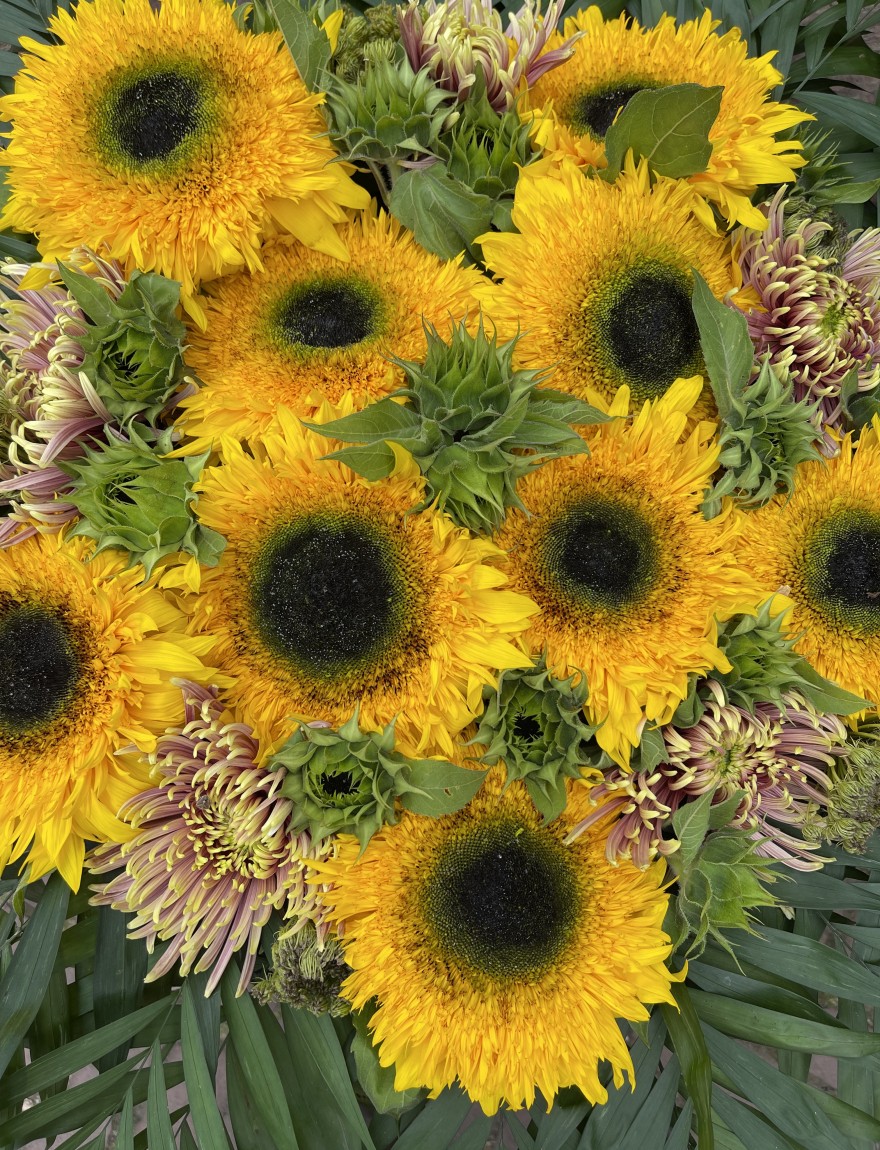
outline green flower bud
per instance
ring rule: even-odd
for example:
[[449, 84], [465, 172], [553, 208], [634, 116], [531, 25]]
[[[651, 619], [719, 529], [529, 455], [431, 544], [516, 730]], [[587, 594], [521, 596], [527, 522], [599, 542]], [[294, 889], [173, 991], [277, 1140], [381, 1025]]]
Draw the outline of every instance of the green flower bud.
[[705, 518], [711, 518], [719, 513], [723, 497], [731, 496], [748, 509], [760, 507], [777, 494], [792, 490], [795, 470], [800, 463], [820, 458], [819, 446], [822, 436], [816, 422], [817, 403], [794, 400], [792, 383], [781, 380], [766, 357], [757, 376], [724, 414], [720, 435], [719, 466], [724, 469], [721, 477], [707, 493], [703, 506]]
[[532, 669], [503, 672], [496, 689], [486, 688], [484, 692], [485, 709], [472, 743], [484, 745], [486, 749], [481, 761], [490, 766], [503, 759], [507, 770], [507, 782], [523, 780], [535, 805], [548, 822], [564, 811], [566, 800], [565, 778], [582, 779], [604, 759], [601, 749], [592, 741], [596, 728], [588, 725], [583, 716], [588, 693], [584, 676], [576, 674], [565, 680], [557, 679], [548, 671], [543, 655]]
[[854, 740], [847, 756], [831, 765], [828, 771], [831, 782], [824, 816], [816, 809], [803, 826], [804, 836], [815, 841], [820, 840], [842, 846], [846, 851], [858, 855], [864, 851], [870, 838], [880, 826], [880, 735], [875, 731]]
[[382, 3], [366, 9], [363, 14], [347, 10], [340, 32], [336, 50], [331, 61], [331, 66], [335, 74], [348, 83], [355, 83], [360, 75], [383, 60], [390, 61], [394, 59], [397, 45], [400, 41], [400, 29], [396, 6]]
[[280, 1003], [299, 1009], [306, 1009], [316, 1015], [327, 1014], [336, 1017], [347, 1015], [351, 1007], [341, 996], [342, 983], [351, 971], [345, 962], [342, 944], [333, 936], [326, 937], [321, 947], [314, 925], [307, 921], [302, 929], [293, 934], [279, 936], [273, 944], [271, 952], [271, 969], [265, 978], [251, 987], [252, 996], [263, 1006]]
[[390, 473], [394, 460], [386, 441], [397, 442], [412, 454], [426, 479], [426, 503], [436, 500], [457, 524], [475, 532], [492, 532], [502, 523], [507, 507], [522, 507], [516, 493], [516, 480], [551, 458], [588, 452], [585, 442], [572, 426], [606, 421], [608, 417], [586, 403], [559, 392], [541, 387], [550, 370], [525, 370], [512, 367], [516, 338], [500, 346], [495, 336], [488, 338], [481, 323], [475, 336], [462, 321], [446, 343], [432, 327], [427, 329], [427, 354], [424, 364], [394, 360], [406, 373], [408, 386], [395, 394], [410, 400], [405, 408], [390, 397], [374, 403], [363, 412], [321, 425], [309, 425], [313, 431], [342, 441], [376, 444], [376, 454], [366, 461], [363, 448], [343, 449], [331, 455], [371, 478]]
[[98, 552], [108, 547], [129, 551], [132, 563], [141, 562], [148, 578], [157, 561], [165, 555], [182, 552], [194, 555], [202, 565], [215, 566], [225, 546], [225, 540], [216, 532], [199, 524], [193, 512], [193, 485], [200, 475], [208, 454], [184, 459], [162, 458], [171, 448], [169, 431], [152, 447], [141, 438], [136, 425], [132, 425], [130, 442], [112, 441], [96, 449], [86, 447], [83, 458], [58, 465], [74, 479], [73, 490], [64, 497], [74, 504], [82, 517], [72, 533], [97, 540]]
[[136, 418], [155, 427], [162, 412], [186, 383], [183, 347], [186, 330], [176, 313], [181, 285], [155, 273], [134, 272], [118, 299], [114, 300], [91, 277], [59, 263], [59, 270], [66, 287], [83, 311], [90, 324], [80, 341], [85, 352], [82, 368], [108, 409], [124, 429]]

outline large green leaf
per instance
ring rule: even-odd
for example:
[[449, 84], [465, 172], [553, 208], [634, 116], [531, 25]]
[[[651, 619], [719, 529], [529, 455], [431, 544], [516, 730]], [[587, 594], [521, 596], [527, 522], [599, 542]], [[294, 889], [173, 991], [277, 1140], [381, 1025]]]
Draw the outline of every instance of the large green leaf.
[[330, 61], [331, 47], [327, 35], [315, 22], [310, 12], [294, 0], [269, 0], [269, 4], [299, 73], [307, 87], [313, 91], [319, 89], [321, 76]]
[[880, 145], [880, 108], [857, 99], [848, 98], [839, 94], [802, 91], [798, 95], [797, 100], [807, 110], [816, 114], [826, 123], [830, 125], [856, 131], [876, 145]]
[[394, 1145], [394, 1150], [447, 1150], [450, 1142], [466, 1117], [472, 1106], [470, 1099], [461, 1090], [446, 1088], [436, 1100], [429, 1102], [402, 1134]]
[[724, 1122], [741, 1140], [749, 1150], [802, 1150], [801, 1146], [773, 1128], [753, 1110], [739, 1102], [715, 1086], [713, 1093], [713, 1106]]
[[832, 948], [816, 941], [783, 931], [765, 927], [760, 935], [739, 934], [736, 939], [736, 953], [757, 966], [776, 971], [783, 962], [786, 969], [796, 972], [798, 981], [803, 985], [825, 993], [859, 1000], [868, 1005], [880, 1006], [880, 976]]
[[406, 172], [397, 178], [390, 196], [389, 207], [393, 215], [412, 231], [419, 244], [444, 259], [452, 259], [471, 245], [478, 236], [490, 229], [494, 203], [488, 196], [477, 193], [460, 181], [450, 176], [444, 164], [440, 163], [427, 169]]
[[665, 1045], [666, 1031], [660, 1013], [656, 1011], [652, 1017], [649, 1031], [651, 1039], [650, 1045], [639, 1044], [633, 1052], [635, 1083], [632, 1090], [627, 1086], [617, 1089], [609, 1086], [609, 1099], [605, 1105], [594, 1107], [586, 1123], [579, 1150], [605, 1150], [609, 1147], [615, 1147], [627, 1132], [650, 1093]]
[[150, 1150], [177, 1150], [170, 1119], [162, 1051], [157, 1039], [152, 1046], [147, 1099], [147, 1127]]
[[[99, 908], [95, 956], [96, 962], [93, 978], [93, 1008], [96, 1026], [101, 1027], [134, 1011], [142, 1004], [144, 980], [147, 972], [147, 952], [142, 940], [131, 941], [126, 936], [129, 917], [107, 906]], [[97, 1067], [102, 1071], [125, 1060], [128, 1047], [120, 1046], [117, 1050], [104, 1056]]]
[[697, 1122], [697, 1132], [699, 1144], [702, 1150], [713, 1150], [714, 1140], [711, 1113], [711, 1065], [702, 1032], [701, 1026], [692, 1002], [690, 992], [684, 983], [678, 983], [672, 988], [677, 1008], [663, 1003], [661, 1009], [672, 1045], [678, 1057], [687, 1094], [693, 1104]]
[[709, 133], [720, 109], [722, 87], [705, 88], [697, 84], [686, 83], [657, 89], [649, 89], [638, 92], [631, 98], [605, 136], [605, 147], [609, 176], [613, 178], [622, 168], [627, 151], [632, 149], [636, 160], [645, 158], [654, 172], [674, 178], [682, 178], [704, 171], [712, 153]]
[[278, 1150], [270, 1135], [263, 1116], [258, 1110], [248, 1088], [243, 1071], [233, 1048], [226, 1047], [226, 1067], [227, 1097], [236, 1150]]
[[194, 1001], [195, 992], [189, 979], [184, 982], [183, 994], [181, 1045], [184, 1074], [193, 1125], [200, 1150], [228, 1150], [228, 1141], [223, 1120], [218, 1107], [213, 1083], [203, 1045], [202, 1035]]

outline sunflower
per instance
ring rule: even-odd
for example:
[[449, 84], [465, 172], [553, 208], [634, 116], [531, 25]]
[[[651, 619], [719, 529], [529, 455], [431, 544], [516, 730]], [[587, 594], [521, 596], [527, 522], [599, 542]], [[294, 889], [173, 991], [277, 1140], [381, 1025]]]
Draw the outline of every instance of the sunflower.
[[[719, 516], [707, 522], [700, 510], [704, 489], [717, 464], [718, 447], [705, 444], [708, 425], [700, 424], [681, 442], [681, 437], [701, 383], [698, 379], [676, 383], [661, 400], [645, 404], [633, 420], [616, 419], [585, 435], [591, 454], [553, 460], [521, 481], [518, 488], [525, 510], [511, 509], [496, 541], [508, 554], [512, 586], [536, 600], [542, 611], [532, 619], [525, 641], [535, 653], [546, 647], [548, 666], [560, 679], [583, 670], [590, 691], [586, 711], [591, 722], [600, 724], [596, 740], [624, 768], [644, 722], [667, 723], [688, 690], [688, 675], [730, 666], [717, 644], [717, 621], [737, 611], [751, 612], [759, 599], [757, 589], [733, 552], [742, 517], [728, 505]], [[611, 411], [625, 417], [628, 397], [623, 389]]]
[[[486, 286], [484, 305], [505, 333], [524, 332], [517, 352], [526, 367], [557, 365], [551, 385], [602, 407], [624, 383], [638, 402], [659, 397], [674, 380], [704, 371], [698, 331], [691, 304], [692, 268], [697, 268], [719, 299], [738, 285], [737, 271], [725, 241], [705, 229], [692, 212], [692, 199], [684, 182], [661, 179], [651, 187], [647, 166], [629, 164], [614, 185], [600, 179], [587, 180], [575, 165], [567, 161], [554, 176], [519, 180], [512, 217], [518, 232], [485, 234], [480, 239], [488, 266], [502, 282]], [[695, 414], [708, 415], [713, 407], [708, 389]]]
[[338, 461], [322, 459], [329, 442], [305, 431], [287, 409], [280, 409], [278, 421], [249, 455], [233, 441], [223, 443], [224, 463], [203, 472], [196, 514], [206, 526], [221, 526], [228, 543], [218, 567], [204, 573], [194, 629], [210, 628], [218, 637], [217, 659], [238, 677], [238, 697], [245, 721], [253, 726], [266, 753], [293, 730], [293, 719], [343, 724], [359, 705], [361, 728], [379, 731], [396, 716], [397, 747], [406, 754], [451, 750], [451, 735], [463, 729], [481, 707], [481, 686], [494, 682], [493, 671], [530, 663], [515, 641], [537, 607], [523, 596], [503, 589], [507, 577], [495, 565], [503, 556], [491, 542], [473, 537], [433, 509], [414, 514], [424, 494], [424, 483], [409, 456], [389, 479], [372, 484]]
[[545, 826], [519, 780], [503, 790], [504, 770], [493, 769], [477, 797], [457, 814], [435, 819], [404, 813], [400, 823], [375, 835], [360, 860], [357, 839], [341, 835], [337, 857], [315, 866], [320, 879], [333, 884], [322, 897], [329, 918], [340, 925], [346, 961], [353, 969], [342, 991], [357, 1010], [374, 998], [380, 1003], [370, 1023], [382, 1066], [396, 1065], [395, 1089], [429, 1086], [433, 1097], [456, 1080], [491, 1115], [503, 1101], [513, 1108], [532, 1105], [537, 1086], [549, 1103], [561, 1086], [576, 1085], [591, 1103], [605, 1103], [608, 1094], [596, 1071], [601, 1060], [611, 1063], [616, 1087], [633, 1078], [632, 1061], [615, 1019], [648, 1020], [644, 1003], [671, 1002], [671, 976], [663, 964], [673, 949], [662, 927], [667, 898], [661, 887], [665, 869], [661, 863], [641, 872], [628, 861], [612, 866], [605, 857], [606, 826], [594, 826], [569, 847], [562, 842], [573, 825], [590, 810], [589, 789], [569, 782], [566, 813]]
[[49, 30], [61, 43], [48, 45], [29, 40], [14, 94], [0, 101], [0, 116], [12, 123], [3, 163], [11, 192], [0, 225], [36, 232], [46, 259], [66, 258], [72, 248], [84, 244], [119, 259], [128, 269], [156, 270], [180, 282], [188, 311], [200, 316], [192, 297], [196, 283], [244, 266], [258, 268], [261, 236], [278, 228], [291, 232], [306, 244], [344, 259], [346, 252], [332, 225], [345, 219], [344, 206], [364, 208], [370, 197], [352, 183], [325, 137], [326, 127], [317, 109], [321, 97], [309, 95], [278, 32], [251, 35], [236, 28], [232, 8], [221, 0], [96, 0], [82, 1], [73, 17], [62, 8], [50, 19]]
[[262, 249], [263, 271], [226, 277], [211, 286], [203, 304], [208, 320], [206, 332], [193, 331], [186, 360], [205, 385], [183, 403], [182, 427], [193, 440], [186, 451], [207, 451], [224, 434], [245, 440], [264, 433], [280, 403], [302, 416], [312, 416], [324, 399], [335, 405], [349, 393], [359, 407], [406, 383], [402, 371], [387, 361], [390, 355], [416, 361], [425, 357], [425, 321], [445, 329], [451, 315], [457, 318], [477, 310], [474, 292], [482, 277], [478, 272], [424, 251], [394, 219], [381, 212], [376, 218], [365, 214], [341, 232], [351, 257], [346, 264], [283, 237]]
[[170, 683], [172, 674], [204, 681], [209, 672], [201, 660], [213, 641], [206, 635], [196, 638], [184, 634], [184, 617], [150, 582], [138, 583], [144, 573], [137, 567], [126, 570], [127, 555], [107, 550], [94, 556], [91, 541], [53, 536], [31, 536], [0, 557], [0, 867], [27, 854], [33, 880], [56, 866], [72, 889], [78, 888], [84, 855], [84, 840], [122, 841], [130, 832], [116, 816], [121, 804], [146, 785], [147, 776], [136, 755], [119, 755], [122, 748], [152, 751], [158, 734], [184, 714], [179, 690]]
[[864, 430], [856, 444], [850, 434], [841, 442], [839, 455], [830, 460], [799, 465], [793, 492], [748, 515], [742, 539], [743, 554], [765, 594], [780, 591], [793, 602], [787, 621], [793, 634], [800, 635], [795, 648], [824, 676], [869, 701], [875, 708], [880, 702], [880, 419], [875, 415], [873, 425]]
[[767, 98], [784, 78], [770, 63], [774, 52], [756, 59], [747, 58], [748, 47], [737, 28], [720, 37], [713, 32], [719, 23], [707, 9], [699, 19], [681, 23], [664, 13], [654, 28], [643, 28], [628, 14], [606, 23], [595, 5], [566, 20], [563, 32], [548, 39], [548, 51], [556, 50], [572, 35], [584, 33], [575, 45], [573, 57], [564, 67], [546, 73], [530, 91], [533, 109], [551, 103], [538, 116], [537, 139], [552, 157], [572, 156], [579, 164], [605, 168], [604, 137], [620, 109], [639, 91], [687, 83], [723, 87], [719, 113], [708, 135], [713, 149], [705, 171], [688, 177], [687, 184], [695, 198], [694, 209], [709, 226], [715, 227], [709, 204], [714, 203], [726, 220], [760, 228], [766, 223], [762, 213], [749, 202], [758, 185], [793, 181], [795, 169], [803, 166], [799, 142], [775, 139], [778, 134], [813, 117], [799, 109]]

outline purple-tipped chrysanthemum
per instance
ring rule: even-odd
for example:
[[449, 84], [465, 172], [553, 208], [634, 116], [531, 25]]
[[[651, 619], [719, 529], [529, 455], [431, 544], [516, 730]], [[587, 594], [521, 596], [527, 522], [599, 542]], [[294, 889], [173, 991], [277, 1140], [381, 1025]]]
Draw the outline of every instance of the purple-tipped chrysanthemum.
[[667, 855], [679, 848], [676, 839], [663, 837], [663, 830], [682, 804], [714, 789], [714, 803], [720, 803], [739, 790], [746, 792], [730, 823], [749, 829], [759, 844], [756, 852], [797, 869], [814, 869], [822, 864], [810, 857], [820, 844], [803, 842], [781, 828], [800, 824], [815, 803], [824, 804], [830, 785], [827, 768], [846, 752], [846, 729], [837, 717], [816, 712], [799, 694], [786, 695], [784, 711], [769, 703], [756, 704], [754, 714], [725, 702], [722, 689], [716, 681], [707, 682], [710, 698], [701, 721], [688, 729], [663, 728], [669, 761], [650, 771], [629, 773], [615, 767], [590, 794], [598, 808], [570, 833], [573, 839], [595, 820], [613, 813], [617, 816], [608, 836], [607, 855], [611, 861], [629, 857], [638, 867], [645, 867], [659, 854]]
[[[77, 513], [75, 507], [63, 499], [71, 480], [56, 464], [82, 455], [84, 443], [110, 429], [112, 418], [87, 377], [79, 370], [83, 360], [82, 340], [86, 322], [82, 312], [60, 281], [55, 265], [23, 265], [8, 263], [1, 268], [0, 289], [5, 297], [0, 308], [0, 350], [8, 361], [0, 367], [0, 500], [12, 507], [0, 524], [0, 548], [24, 539], [40, 530], [58, 530]], [[126, 280], [119, 264], [99, 259], [92, 252], [79, 251], [72, 254], [70, 263], [90, 275], [117, 299]], [[42, 286], [21, 288], [23, 277], [41, 276], [47, 281]]]
[[279, 793], [287, 772], [259, 766], [259, 747], [251, 728], [229, 716], [215, 690], [184, 682], [186, 726], [161, 737], [152, 758], [158, 780], [155, 786], [128, 801], [119, 814], [135, 831], [129, 842], [98, 847], [89, 860], [90, 870], [99, 874], [125, 867], [123, 872], [97, 890], [93, 903], [135, 914], [130, 927], [131, 938], [144, 938], [151, 953], [157, 940], [170, 942], [147, 980], [166, 974], [180, 959], [182, 974], [211, 969], [206, 994], [215, 988], [230, 960], [241, 949], [244, 956], [237, 993], [243, 993], [252, 977], [261, 932], [275, 909], [289, 925], [290, 933], [312, 921], [321, 942], [326, 934], [318, 902], [323, 887], [308, 883], [309, 863], [333, 851], [330, 841], [316, 848], [307, 833], [290, 834], [291, 802]]
[[840, 261], [821, 254], [821, 236], [834, 231], [831, 223], [803, 217], [802, 209], [787, 216], [789, 205], [781, 188], [768, 207], [769, 225], [765, 231], [742, 230], [739, 239], [739, 256], [744, 290], [751, 289], [760, 304], [748, 313], [749, 330], [759, 353], [769, 352], [773, 363], [786, 370], [794, 383], [796, 399], [820, 400], [819, 419], [831, 428], [840, 423], [843, 412], [840, 397], [841, 382], [855, 368], [859, 391], [873, 390], [880, 382], [880, 228], [868, 229], [846, 244]]
[[553, 51], [544, 51], [548, 38], [555, 32], [565, 0], [552, 0], [545, 15], [540, 14], [540, 0], [525, 0], [519, 12], [510, 14], [507, 29], [503, 28], [500, 15], [493, 7], [492, 0], [428, 0], [425, 5], [413, 0], [400, 16], [401, 38], [413, 70], [417, 72], [427, 66], [437, 85], [465, 99], [480, 70], [485, 78], [487, 99], [499, 114], [512, 108], [520, 88], [531, 86], [544, 74], [571, 57], [577, 35]]

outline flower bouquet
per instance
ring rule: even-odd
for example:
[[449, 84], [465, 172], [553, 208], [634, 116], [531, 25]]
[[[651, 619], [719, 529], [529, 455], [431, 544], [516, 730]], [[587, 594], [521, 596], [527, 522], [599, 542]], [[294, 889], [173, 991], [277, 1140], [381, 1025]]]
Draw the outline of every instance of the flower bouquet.
[[0, 1146], [238, 1150], [866, 1150], [880, 1141], [880, 835], [880, 285], [878, 60], [870, 45], [875, 7], [850, 0], [729, 0], [712, 12], [697, 0], [494, 8], [489, 0], [315, 0], [3, 0], [0, 12], [3, 134], [0, 241]]

